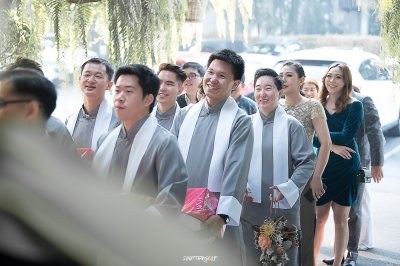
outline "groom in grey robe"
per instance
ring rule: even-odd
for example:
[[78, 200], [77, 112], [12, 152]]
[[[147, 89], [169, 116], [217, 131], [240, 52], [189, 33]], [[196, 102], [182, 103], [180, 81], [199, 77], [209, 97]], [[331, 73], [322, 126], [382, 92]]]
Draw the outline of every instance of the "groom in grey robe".
[[117, 186], [122, 187], [125, 193], [133, 192], [148, 203], [152, 203], [160, 191], [176, 183], [184, 181], [187, 177], [186, 169], [175, 136], [158, 124], [156, 118], [150, 115], [160, 86], [160, 81], [153, 71], [144, 65], [134, 64], [120, 67], [115, 74], [115, 93], [113, 97], [114, 105], [117, 117], [123, 124], [110, 132], [99, 140], [99, 146], [94, 159], [94, 169], [108, 176]]
[[[226, 263], [230, 265], [243, 265], [245, 262], [243, 238], [240, 222], [240, 217], [250, 163], [253, 139], [253, 132], [250, 119], [245, 112], [239, 109], [234, 99], [230, 96], [232, 89], [237, 87], [244, 72], [244, 60], [232, 50], [224, 49], [211, 55], [208, 61], [206, 74], [202, 80], [206, 98], [198, 103], [187, 107], [181, 110], [174, 122], [171, 132], [176, 135], [187, 167], [189, 177], [188, 188], [207, 188], [219, 198], [216, 214], [207, 219], [204, 223], [217, 237], [213, 245], [227, 251], [230, 256], [218, 256], [218, 263]], [[221, 230], [226, 223], [227, 227], [222, 239], [218, 239]]]
[[[82, 64], [81, 69], [81, 74], [79, 78], [79, 85], [83, 95], [83, 102], [82, 107], [69, 116], [65, 122], [77, 148], [80, 149], [91, 149], [88, 158], [91, 161], [91, 153], [97, 149], [96, 145], [100, 136], [106, 133], [117, 126], [120, 122], [116, 119], [114, 110], [108, 103], [105, 97], [107, 90], [110, 90], [113, 84], [112, 79], [114, 71], [110, 64], [106, 60], [99, 58], [91, 58]], [[80, 150], [82, 158], [86, 151]]]

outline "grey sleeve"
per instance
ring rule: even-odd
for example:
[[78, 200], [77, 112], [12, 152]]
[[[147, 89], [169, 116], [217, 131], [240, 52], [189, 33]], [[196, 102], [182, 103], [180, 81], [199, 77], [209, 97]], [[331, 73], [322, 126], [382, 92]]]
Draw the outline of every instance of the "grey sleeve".
[[292, 164], [293, 172], [290, 178], [296, 185], [300, 190], [304, 187], [312, 175], [316, 162], [316, 157], [314, 151], [305, 131], [303, 127], [299, 124], [292, 124], [290, 128], [289, 136], [290, 140], [289, 164]]
[[159, 150], [157, 155], [158, 159], [156, 165], [158, 179], [159, 191], [160, 191], [169, 185], [175, 183], [180, 182], [188, 178], [186, 167], [176, 140], [175, 136], [168, 134], [169, 136], [165, 140]]
[[175, 118], [170, 130], [170, 132], [178, 138], [179, 136], [179, 131], [185, 117], [189, 108], [190, 107], [187, 107], [180, 109], [176, 117]]
[[385, 143], [385, 139], [382, 130], [379, 115], [377, 110], [371, 98], [367, 96], [363, 99], [365, 126], [365, 134], [367, 135], [368, 141], [370, 145], [371, 165], [374, 166], [383, 166], [384, 160], [384, 150], [383, 148]]

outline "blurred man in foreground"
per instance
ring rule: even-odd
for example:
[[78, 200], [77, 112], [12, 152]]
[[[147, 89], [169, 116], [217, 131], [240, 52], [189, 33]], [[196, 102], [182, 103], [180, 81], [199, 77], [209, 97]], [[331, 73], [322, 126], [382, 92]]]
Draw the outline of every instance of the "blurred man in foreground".
[[49, 80], [42, 76], [38, 75], [35, 71], [26, 69], [16, 69], [3, 72], [0, 75], [0, 120], [8, 120], [12, 122], [20, 122], [26, 124], [30, 127], [35, 128], [44, 132], [46, 128], [46, 123], [51, 114], [54, 110], [56, 106], [56, 101], [57, 97], [55, 87]]
[[[50, 116], [47, 121], [46, 131], [50, 138], [62, 145], [69, 150], [74, 150], [75, 148], [72, 138], [68, 130], [63, 122], [54, 116]], [[7, 70], [20, 69], [30, 69], [35, 71], [41, 76], [45, 77], [45, 75], [40, 64], [33, 60], [26, 58], [19, 57], [14, 63], [7, 67]]]

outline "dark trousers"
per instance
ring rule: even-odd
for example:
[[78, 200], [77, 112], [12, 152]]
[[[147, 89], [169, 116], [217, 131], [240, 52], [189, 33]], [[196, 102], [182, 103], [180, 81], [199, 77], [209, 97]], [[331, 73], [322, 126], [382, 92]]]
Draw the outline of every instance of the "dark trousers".
[[300, 215], [301, 233], [300, 248], [299, 252], [300, 260], [302, 266], [310, 266], [314, 264], [314, 241], [315, 229], [316, 211], [315, 202], [310, 202], [303, 196], [310, 188], [310, 184], [311, 178], [303, 190], [300, 199]]
[[352, 206], [350, 211], [348, 224], [349, 228], [349, 239], [347, 247], [347, 250], [353, 253], [354, 254], [358, 254], [358, 248], [360, 236], [361, 228], [361, 224], [362, 204], [362, 200], [365, 188], [365, 183], [359, 183], [358, 190], [356, 205]]

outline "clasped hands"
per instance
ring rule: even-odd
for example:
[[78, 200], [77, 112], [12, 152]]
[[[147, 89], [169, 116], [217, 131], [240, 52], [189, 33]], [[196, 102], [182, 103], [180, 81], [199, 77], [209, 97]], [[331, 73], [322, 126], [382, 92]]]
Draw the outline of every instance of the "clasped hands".
[[[280, 191], [278, 187], [274, 185], [275, 186], [268, 187], [272, 190], [273, 190], [270, 195], [270, 200], [273, 202], [277, 202], [285, 198], [284, 197], [284, 196]], [[251, 196], [251, 192], [250, 188], [246, 188], [245, 197], [244, 195], [244, 200], [246, 203], [250, 203], [253, 202], [253, 197]], [[273, 191], [276, 190], [275, 196], [273, 196]]]

